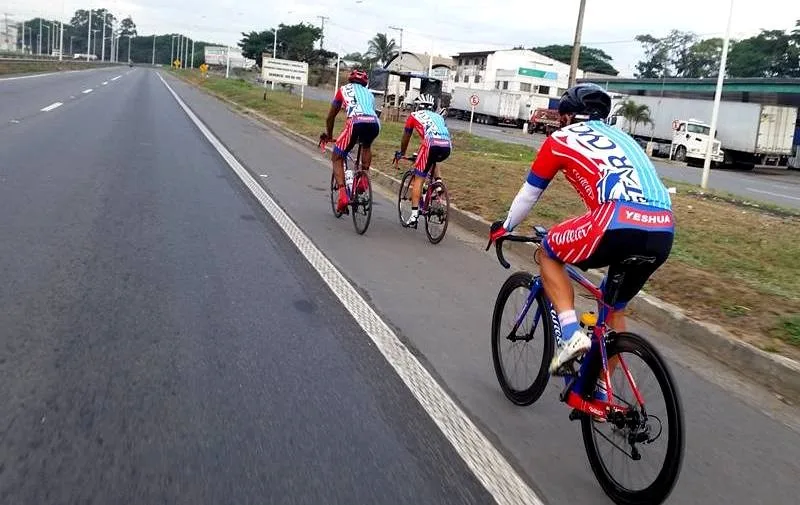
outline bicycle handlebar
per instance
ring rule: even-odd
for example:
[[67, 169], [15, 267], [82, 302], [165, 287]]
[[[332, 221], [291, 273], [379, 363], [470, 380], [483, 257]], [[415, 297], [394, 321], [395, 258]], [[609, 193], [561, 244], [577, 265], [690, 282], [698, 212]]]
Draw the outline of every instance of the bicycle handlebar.
[[[496, 254], [499, 262], [504, 268], [509, 269], [511, 265], [505, 260], [502, 248], [503, 242], [507, 241], [525, 243], [535, 243], [540, 244], [546, 235], [546, 229], [539, 226], [535, 227], [536, 236], [510, 235], [504, 235], [495, 240], [495, 244]], [[487, 245], [487, 251], [491, 245], [491, 240]]]

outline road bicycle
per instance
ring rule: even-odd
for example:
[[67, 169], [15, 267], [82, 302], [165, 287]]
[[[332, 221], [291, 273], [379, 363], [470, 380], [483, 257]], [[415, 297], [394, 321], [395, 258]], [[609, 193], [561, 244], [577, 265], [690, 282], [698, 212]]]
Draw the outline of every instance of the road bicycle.
[[[355, 160], [350, 152], [344, 159], [345, 184], [349, 202], [348, 207], [344, 212], [337, 212], [338, 194], [338, 186], [333, 173], [331, 174], [330, 187], [330, 198], [333, 214], [338, 219], [345, 213], [352, 211], [353, 224], [357, 233], [362, 235], [366, 232], [372, 218], [373, 196], [371, 182], [367, 170], [363, 169], [361, 162], [361, 153], [362, 145], [358, 143]], [[326, 145], [329, 140], [323, 133], [320, 137], [319, 147], [326, 153]], [[350, 166], [356, 166], [355, 172], [351, 171]]]
[[[433, 176], [435, 164], [427, 173], [418, 205], [419, 216], [425, 218], [425, 230], [429, 241], [434, 244], [438, 244], [444, 237], [448, 227], [449, 199], [447, 188], [443, 181], [434, 181]], [[400, 222], [403, 227], [410, 227], [406, 223], [411, 214], [411, 183], [414, 177], [414, 168], [406, 171], [403, 175], [398, 193], [398, 213]], [[395, 165], [399, 165], [399, 159], [409, 160], [413, 164], [417, 158], [417, 154], [408, 157], [404, 156], [394, 160]]]
[[[656, 505], [664, 502], [673, 490], [681, 470], [684, 448], [684, 418], [678, 391], [668, 366], [655, 347], [642, 337], [630, 332], [617, 332], [606, 325], [606, 319], [615, 299], [624, 273], [608, 279], [604, 288], [596, 286], [571, 265], [566, 265], [570, 278], [582, 286], [597, 302], [597, 312], [584, 312], [581, 317], [581, 324], [592, 337], [592, 346], [587, 354], [561, 368], [557, 373], [564, 376], [564, 386], [559, 399], [572, 408], [569, 420], [580, 420], [584, 445], [591, 468], [604, 492], [617, 504], [632, 505]], [[541, 396], [549, 380], [549, 364], [553, 357], [556, 340], [561, 339], [561, 331], [555, 309], [544, 293], [541, 277], [519, 270], [507, 279], [498, 293], [492, 319], [492, 350], [494, 369], [505, 396], [513, 403], [522, 406], [531, 405]], [[540, 340], [543, 348], [538, 371], [531, 374], [534, 379], [517, 388], [507, 375], [509, 371], [502, 360], [501, 345], [508, 340], [513, 348]], [[641, 469], [651, 448], [665, 445], [666, 453], [649, 482], [629, 486], [612, 473], [600, 447], [602, 441], [610, 443], [612, 456], [631, 461]], [[655, 400], [648, 395], [647, 403], [628, 365], [628, 360], [638, 359], [651, 370], [664, 397], [664, 414], [652, 406]], [[502, 249], [504, 241], [540, 244], [548, 231], [544, 227], [536, 226], [534, 236], [506, 235], [495, 240], [497, 259], [505, 269], [510, 268]], [[517, 289], [523, 289], [522, 307], [513, 314], [513, 323], [510, 332], [501, 330], [504, 309]], [[621, 369], [622, 386], [628, 385], [632, 393], [630, 400], [623, 399], [619, 388], [612, 388], [612, 373]], [[632, 255], [622, 263], [633, 266], [654, 262], [656, 258]], [[608, 437], [600, 431], [604, 427], [609, 427], [612, 433]], [[603, 289], [610, 295], [609, 305], [604, 302]], [[605, 384], [605, 395], [596, 393], [604, 388], [597, 384]], [[538, 264], [539, 247], [535, 252], [534, 258]], [[540, 326], [542, 336], [533, 336]], [[520, 331], [528, 320], [530, 328]], [[535, 306], [531, 319], [528, 312]], [[637, 382], [642, 380], [641, 374], [637, 374]]]

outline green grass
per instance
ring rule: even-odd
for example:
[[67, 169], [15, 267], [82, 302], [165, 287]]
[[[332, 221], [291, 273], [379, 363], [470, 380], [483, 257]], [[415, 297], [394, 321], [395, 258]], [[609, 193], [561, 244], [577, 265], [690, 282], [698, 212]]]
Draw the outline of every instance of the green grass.
[[[781, 315], [800, 313], [800, 293], [795, 280], [800, 256], [800, 219], [797, 212], [773, 206], [750, 206], [734, 196], [720, 192], [701, 192], [699, 187], [672, 181], [664, 181], [678, 190], [672, 201], [678, 230], [670, 259], [652, 278], [646, 290], [669, 301], [691, 309], [691, 313], [727, 326], [730, 330], [747, 336], [763, 347], [758, 339], [779, 325], [788, 336], [783, 341], [790, 343], [800, 339], [794, 318], [786, 324]], [[452, 155], [440, 168], [447, 183], [452, 203], [491, 221], [503, 218], [527, 173], [537, 151], [529, 146], [501, 142], [454, 130]], [[182, 72], [182, 76], [215, 93], [261, 113], [315, 139], [323, 130], [329, 102], [306, 100], [304, 109], [299, 108], [299, 96], [280, 91], [265, 91], [242, 80], [210, 77], [202, 82], [196, 73]], [[562, 176], [558, 176], [522, 226], [540, 224], [549, 226], [586, 210]], [[402, 124], [383, 119], [380, 136], [373, 145], [373, 166], [393, 174], [390, 161], [402, 135]], [[336, 131], [341, 128], [342, 116], [337, 118]], [[409, 149], [415, 149], [416, 138]]]
[[793, 314], [795, 315], [785, 316], [780, 319], [776, 329], [776, 336], [794, 346], [800, 347], [800, 314]]

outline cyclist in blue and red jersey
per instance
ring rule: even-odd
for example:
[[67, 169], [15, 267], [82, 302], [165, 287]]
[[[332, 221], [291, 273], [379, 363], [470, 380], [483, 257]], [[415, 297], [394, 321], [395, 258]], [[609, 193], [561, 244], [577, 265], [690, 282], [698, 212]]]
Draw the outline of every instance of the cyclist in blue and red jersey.
[[[562, 366], [588, 351], [592, 342], [580, 329], [574, 307], [574, 294], [564, 263], [573, 264], [582, 269], [609, 267], [603, 283], [618, 282], [618, 273], [625, 273], [615, 301], [609, 300], [606, 293], [604, 302], [614, 307], [608, 317], [608, 325], [618, 331], [625, 331], [624, 308], [668, 257], [673, 243], [674, 223], [669, 194], [648, 157], [632, 137], [603, 123], [611, 108], [610, 96], [600, 87], [592, 84], [580, 84], [567, 90], [559, 102], [562, 127], [547, 138], [533, 163], [525, 181], [512, 203], [506, 220], [493, 223], [490, 233], [490, 242], [514, 229], [526, 216], [557, 173], [561, 170], [587, 207], [587, 213], [551, 227], [542, 243], [545, 254], [541, 254], [541, 273], [546, 294], [557, 310], [563, 338], [550, 366], [550, 372], [556, 375]], [[626, 265], [621, 262], [634, 255], [654, 258], [653, 262], [643, 265]], [[598, 396], [603, 397], [604, 383], [598, 387]], [[584, 116], [589, 120], [576, 122], [576, 116]]]
[[[326, 121], [326, 132], [321, 135], [321, 140], [327, 141], [331, 140], [336, 116], [341, 110], [345, 110], [346, 118], [344, 127], [336, 142], [332, 155], [332, 162], [333, 170], [339, 191], [337, 210], [342, 213], [347, 211], [348, 199], [345, 187], [344, 164], [344, 159], [356, 144], [360, 143], [362, 147], [361, 156], [361, 165], [366, 170], [370, 169], [372, 159], [371, 146], [380, 131], [380, 122], [376, 112], [374, 96], [366, 87], [368, 83], [368, 74], [360, 69], [355, 69], [350, 73], [347, 84], [336, 90]], [[361, 179], [366, 184], [366, 179]]]
[[404, 156], [414, 130], [421, 136], [421, 143], [414, 166], [415, 170], [411, 183], [411, 191], [412, 212], [407, 222], [407, 226], [415, 227], [418, 221], [419, 213], [418, 203], [420, 200], [422, 185], [430, 170], [434, 169], [434, 177], [436, 181], [440, 180], [438, 163], [442, 162], [450, 156], [452, 147], [450, 134], [443, 117], [432, 110], [434, 103], [432, 98], [423, 96], [418, 102], [418, 110], [409, 115], [405, 124], [404, 134], [401, 140], [400, 150], [395, 153], [396, 160]]

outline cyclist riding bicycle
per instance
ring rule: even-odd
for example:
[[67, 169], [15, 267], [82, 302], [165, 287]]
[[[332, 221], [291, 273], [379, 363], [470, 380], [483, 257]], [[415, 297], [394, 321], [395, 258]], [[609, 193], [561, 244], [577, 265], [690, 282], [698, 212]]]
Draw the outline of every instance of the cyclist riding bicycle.
[[[617, 331], [625, 331], [624, 311], [627, 304], [642, 288], [651, 275], [665, 262], [671, 251], [674, 233], [674, 222], [669, 194], [648, 157], [632, 137], [603, 123], [611, 108], [610, 96], [600, 87], [593, 84], [580, 84], [571, 88], [561, 97], [558, 108], [562, 127], [545, 140], [521, 188], [512, 203], [506, 220], [493, 222], [490, 232], [491, 242], [511, 231], [524, 219], [558, 171], [563, 171], [566, 179], [578, 193], [589, 211], [585, 214], [568, 220], [551, 228], [542, 243], [541, 271], [545, 292], [557, 310], [563, 338], [550, 365], [550, 373], [558, 375], [562, 366], [590, 350], [591, 340], [580, 328], [574, 308], [574, 292], [564, 265], [570, 263], [582, 269], [609, 267], [603, 283], [604, 302], [612, 307], [607, 323]], [[618, 287], [616, 300], [609, 300], [606, 283], [618, 283], [621, 272], [625, 275]], [[651, 263], [632, 265], [622, 263], [633, 255], [655, 259]], [[604, 398], [605, 384], [598, 384], [598, 397]], [[577, 120], [582, 115], [586, 121]]]
[[[332, 166], [339, 191], [339, 196], [337, 207], [337, 212], [347, 212], [348, 198], [345, 186], [344, 159], [356, 144], [360, 143], [362, 147], [361, 163], [366, 171], [370, 168], [372, 159], [371, 146], [380, 131], [380, 122], [376, 112], [374, 96], [366, 87], [368, 83], [368, 73], [355, 68], [348, 76], [348, 83], [337, 90], [331, 104], [326, 121], [326, 132], [321, 135], [320, 139], [327, 142], [331, 140], [336, 116], [340, 110], [345, 109], [346, 119], [344, 127], [336, 142], [332, 155]], [[366, 179], [361, 179], [366, 184]]]
[[414, 166], [415, 170], [411, 183], [412, 197], [412, 213], [405, 225], [409, 226], [416, 226], [419, 216], [419, 204], [421, 193], [422, 185], [430, 170], [434, 169], [433, 175], [436, 182], [441, 180], [438, 163], [445, 161], [451, 153], [452, 146], [449, 131], [442, 116], [433, 111], [434, 101], [431, 96], [421, 95], [417, 102], [418, 110], [410, 114], [406, 122], [400, 148], [395, 154], [395, 161], [403, 157], [410, 141], [412, 134], [416, 129], [421, 138], [421, 143]]

